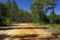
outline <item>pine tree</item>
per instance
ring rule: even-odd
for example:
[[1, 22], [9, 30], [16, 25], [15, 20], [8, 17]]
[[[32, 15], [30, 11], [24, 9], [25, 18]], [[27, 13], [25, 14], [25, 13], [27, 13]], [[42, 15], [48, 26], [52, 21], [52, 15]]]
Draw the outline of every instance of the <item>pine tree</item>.
[[5, 19], [7, 16], [8, 11], [7, 13], [7, 11], [8, 9], [5, 4], [1, 3], [0, 4], [0, 25], [6, 25], [5, 22], [6, 22]]
[[[31, 6], [32, 14], [33, 12], [32, 18], [34, 23], [35, 22], [36, 23], [38, 21], [40, 21], [36, 19], [38, 19], [37, 15], [40, 13], [41, 9], [41, 5], [40, 5], [38, 0], [33, 0], [33, 2]], [[37, 20], [37, 21], [36, 22], [36, 20]]]
[[52, 18], [53, 22], [51, 23], [54, 23], [55, 15], [54, 9], [55, 7], [55, 3], [56, 5], [55, 0], [53, 0], [51, 4], [52, 6], [52, 10], [53, 14], [52, 12]]
[[8, 18], [11, 18], [11, 1], [9, 0], [7, 0], [6, 5], [8, 9], [8, 15], [7, 13]]
[[17, 21], [18, 12], [19, 10], [17, 4], [15, 0], [12, 0], [11, 4], [11, 8], [12, 12], [11, 10], [12, 15], [12, 19], [13, 21]]
[[54, 12], [56, 4], [55, 0], [50, 0], [49, 5], [50, 5], [49, 9], [52, 9], [51, 16], [51, 20], [52, 22], [50, 23], [54, 23], [55, 17], [55, 12]]
[[[46, 15], [48, 11], [49, 10], [53, 9], [53, 14], [54, 12], [54, 5], [52, 3], [55, 3], [53, 1], [55, 0], [33, 0], [33, 2], [31, 6], [32, 13], [33, 13], [34, 20], [36, 23], [37, 16], [40, 16], [40, 21], [39, 22], [41, 23], [46, 20], [44, 20], [45, 18], [43, 17], [48, 17]], [[52, 4], [52, 8], [50, 7], [51, 5]], [[39, 18], [38, 17], [38, 19], [39, 19]]]

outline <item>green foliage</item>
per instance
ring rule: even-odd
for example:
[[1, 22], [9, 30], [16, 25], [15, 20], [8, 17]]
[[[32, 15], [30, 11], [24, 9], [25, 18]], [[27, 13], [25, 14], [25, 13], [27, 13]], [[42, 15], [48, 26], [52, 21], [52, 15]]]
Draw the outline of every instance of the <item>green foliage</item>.
[[20, 8], [18, 15], [18, 22], [30, 22], [31, 20], [31, 14], [28, 12], [21, 9]]
[[56, 15], [55, 18], [54, 23], [59, 24], [60, 22], [60, 15]]
[[[50, 23], [54, 24], [52, 23], [59, 24], [60, 24], [60, 15], [55, 14], [54, 9], [55, 5], [55, 1], [53, 0], [33, 0], [32, 4], [31, 5], [31, 13], [26, 11], [22, 9], [19, 9], [15, 0], [10, 1], [12, 0], [7, 0], [6, 4], [0, 3], [0, 24], [6, 24], [19, 23], [32, 23], [30, 22], [35, 23], [41, 23], [42, 24], [43, 23], [48, 24], [46, 23]], [[47, 16], [48, 11], [50, 11], [52, 12], [50, 14], [50, 15]], [[51, 10], [52, 10], [53, 11], [51, 11]]]
[[9, 10], [8, 9], [9, 14], [8, 12], [8, 18], [13, 22], [30, 22], [31, 20], [31, 16], [29, 12], [28, 14], [28, 12], [18, 8], [18, 7], [15, 0], [9, 1], [11, 0], [8, 0], [6, 4], [6, 6], [7, 6]]
[[[31, 6], [32, 13], [33, 13], [32, 17], [34, 18], [34, 22], [36, 22], [36, 19], [38, 19], [37, 23], [39, 20], [40, 23], [45, 22], [46, 22], [45, 17], [47, 20], [48, 23], [48, 20], [46, 15], [49, 9], [48, 7], [49, 3], [49, 0], [33, 0], [33, 2]], [[38, 17], [39, 15], [39, 19]], [[45, 8], [46, 7], [48, 8]]]
[[7, 0], [6, 4], [5, 4], [8, 9], [7, 17], [10, 18], [11, 16], [11, 4], [10, 0]]
[[0, 25], [5, 25], [5, 22], [4, 21], [7, 16], [7, 12], [8, 8], [4, 5], [6, 4], [0, 3]]
[[18, 12], [19, 10], [15, 0], [12, 0], [11, 5], [11, 17], [13, 22], [17, 22], [17, 20], [16, 20], [18, 16]]
[[17, 22], [17, 19], [16, 21], [18, 14], [18, 12], [19, 10], [15, 1], [15, 0], [10, 1], [12, 0], [7, 0], [6, 5], [8, 8], [8, 18], [12, 20], [13, 22]]
[[[55, 14], [54, 21], [55, 24], [60, 24], [60, 15]], [[52, 17], [51, 15], [48, 15], [48, 18], [50, 21], [51, 24], [53, 22]]]

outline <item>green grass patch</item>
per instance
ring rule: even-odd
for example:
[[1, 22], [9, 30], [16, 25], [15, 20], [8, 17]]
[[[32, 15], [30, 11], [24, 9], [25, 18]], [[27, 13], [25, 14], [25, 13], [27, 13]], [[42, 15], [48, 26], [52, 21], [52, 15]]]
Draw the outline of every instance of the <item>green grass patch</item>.
[[60, 30], [60, 24], [43, 24], [44, 26], [51, 27], [55, 28]]

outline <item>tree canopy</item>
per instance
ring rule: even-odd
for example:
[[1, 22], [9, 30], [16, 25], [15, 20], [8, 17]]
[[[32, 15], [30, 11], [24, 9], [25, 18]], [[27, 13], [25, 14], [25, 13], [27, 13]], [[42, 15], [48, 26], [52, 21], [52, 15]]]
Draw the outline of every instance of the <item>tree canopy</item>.
[[[7, 2], [5, 4], [1, 3], [0, 4], [0, 24], [5, 24], [18, 23], [42, 23], [40, 24], [44, 23], [47, 24], [48, 22], [48, 24], [52, 23], [53, 25], [53, 23], [60, 24], [60, 15], [57, 15], [55, 12], [55, 8], [56, 4], [55, 0], [33, 0], [33, 1], [30, 7], [31, 11], [32, 12], [27, 12], [27, 11], [18, 7], [16, 1], [14, 0], [7, 0]], [[50, 11], [50, 15], [47, 15], [48, 11]], [[51, 10], [52, 10], [52, 11], [51, 12]]]

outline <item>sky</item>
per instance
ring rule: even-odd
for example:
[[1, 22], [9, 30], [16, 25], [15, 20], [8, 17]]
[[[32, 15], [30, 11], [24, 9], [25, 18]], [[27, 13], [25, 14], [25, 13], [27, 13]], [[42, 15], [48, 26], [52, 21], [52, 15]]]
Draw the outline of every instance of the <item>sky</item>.
[[[32, 5], [32, 0], [15, 0], [17, 4], [20, 9], [23, 9], [29, 12], [32, 11], [30, 9], [31, 3]], [[56, 4], [55, 13], [60, 15], [60, 0], [56, 0], [57, 6]], [[6, 3], [7, 0], [0, 0], [0, 2]]]

